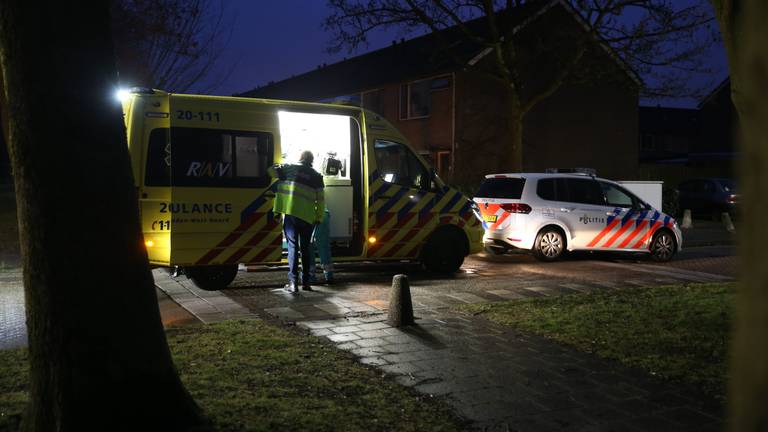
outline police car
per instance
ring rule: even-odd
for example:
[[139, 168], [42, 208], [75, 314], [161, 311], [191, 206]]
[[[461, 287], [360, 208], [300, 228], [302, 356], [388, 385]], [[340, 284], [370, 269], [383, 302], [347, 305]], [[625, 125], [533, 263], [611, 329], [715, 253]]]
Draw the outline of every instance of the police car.
[[540, 173], [487, 174], [474, 199], [480, 213], [485, 231], [483, 239], [486, 250], [499, 254], [514, 248], [532, 251], [535, 257], [543, 261], [553, 261], [561, 258], [566, 251], [583, 250], [646, 253], [655, 261], [667, 262], [682, 248], [682, 235], [675, 219], [654, 208], [617, 183], [588, 174]]

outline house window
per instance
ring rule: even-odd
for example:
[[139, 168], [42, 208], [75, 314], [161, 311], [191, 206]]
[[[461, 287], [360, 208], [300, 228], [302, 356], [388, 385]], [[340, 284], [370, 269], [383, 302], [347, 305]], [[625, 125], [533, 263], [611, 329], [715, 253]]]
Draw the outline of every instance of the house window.
[[432, 97], [431, 92], [449, 88], [451, 84], [451, 80], [450, 76], [445, 76], [441, 77], [416, 81], [401, 85], [400, 90], [400, 120], [429, 117], [431, 115], [432, 107]]
[[431, 112], [431, 96], [430, 92], [431, 80], [423, 80], [401, 85], [400, 110], [400, 119], [408, 119], [428, 117]]
[[655, 135], [648, 133], [642, 134], [641, 145], [641, 150], [655, 150], [657, 146], [656, 137]]
[[370, 110], [378, 114], [383, 114], [384, 110], [383, 97], [383, 91], [381, 89], [365, 92], [362, 95], [362, 108]]

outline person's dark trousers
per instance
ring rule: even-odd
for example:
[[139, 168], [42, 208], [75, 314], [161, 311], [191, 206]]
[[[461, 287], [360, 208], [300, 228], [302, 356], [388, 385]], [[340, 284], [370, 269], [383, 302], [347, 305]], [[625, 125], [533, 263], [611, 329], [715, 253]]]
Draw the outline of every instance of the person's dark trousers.
[[[289, 282], [293, 282], [298, 286], [300, 283], [305, 286], [309, 284], [310, 254], [309, 248], [313, 229], [313, 225], [299, 218], [289, 215], [284, 215], [283, 230], [286, 240], [288, 248], [288, 261], [289, 273], [288, 271]], [[299, 280], [298, 269], [299, 252], [301, 254], [302, 270], [302, 276]]]

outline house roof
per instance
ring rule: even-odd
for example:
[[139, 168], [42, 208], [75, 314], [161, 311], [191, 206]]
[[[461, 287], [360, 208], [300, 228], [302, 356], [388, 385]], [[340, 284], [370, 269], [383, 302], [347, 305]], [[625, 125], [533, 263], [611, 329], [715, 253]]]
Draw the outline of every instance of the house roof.
[[700, 109], [705, 105], [718, 96], [720, 92], [726, 90], [730, 93], [730, 76], [728, 76], [716, 87], [706, 96], [699, 102], [698, 107]]
[[638, 127], [641, 134], [647, 133], [656, 134], [677, 135], [690, 136], [698, 131], [700, 120], [700, 113], [699, 109], [681, 108], [639, 106], [639, 120]]
[[[377, 88], [390, 83], [398, 83], [454, 71], [467, 65], [474, 65], [490, 51], [464, 38], [458, 26], [440, 31], [440, 35], [430, 33], [407, 41], [395, 42], [390, 46], [326, 66], [319, 67], [315, 70], [241, 93], [235, 96], [303, 100], [315, 101]], [[562, 6], [582, 25], [588, 25], [574, 9], [563, 0], [542, 0], [526, 3], [515, 9], [515, 13], [501, 15], [499, 19], [510, 19], [503, 26], [513, 26], [513, 35], [555, 6]], [[638, 84], [640, 79], [631, 69], [606, 43], [599, 42], [610, 55], [628, 74]], [[486, 31], [484, 16], [465, 23], [471, 30], [479, 34]], [[440, 38], [450, 44], [454, 56], [449, 55], [443, 50], [444, 42]]]

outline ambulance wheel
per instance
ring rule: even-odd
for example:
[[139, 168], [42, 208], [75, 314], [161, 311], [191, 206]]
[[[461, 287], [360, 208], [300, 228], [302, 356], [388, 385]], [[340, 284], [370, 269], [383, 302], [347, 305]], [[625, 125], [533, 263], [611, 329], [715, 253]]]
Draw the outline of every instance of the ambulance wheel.
[[672, 233], [666, 230], [661, 230], [654, 235], [650, 245], [650, 256], [653, 261], [660, 262], [667, 262], [671, 260], [676, 251], [676, 242]]
[[237, 265], [220, 265], [216, 266], [185, 267], [184, 271], [188, 278], [192, 280], [196, 286], [201, 289], [210, 291], [224, 289], [233, 281], [237, 274], [238, 269]]
[[427, 269], [432, 272], [448, 274], [457, 272], [462, 265], [468, 249], [466, 237], [461, 231], [450, 229], [443, 229], [433, 234], [426, 244], [422, 253], [422, 262]]
[[538, 260], [548, 262], [555, 261], [561, 258], [565, 251], [565, 239], [563, 233], [558, 229], [549, 227], [540, 231], [536, 238], [534, 243], [533, 254]]

